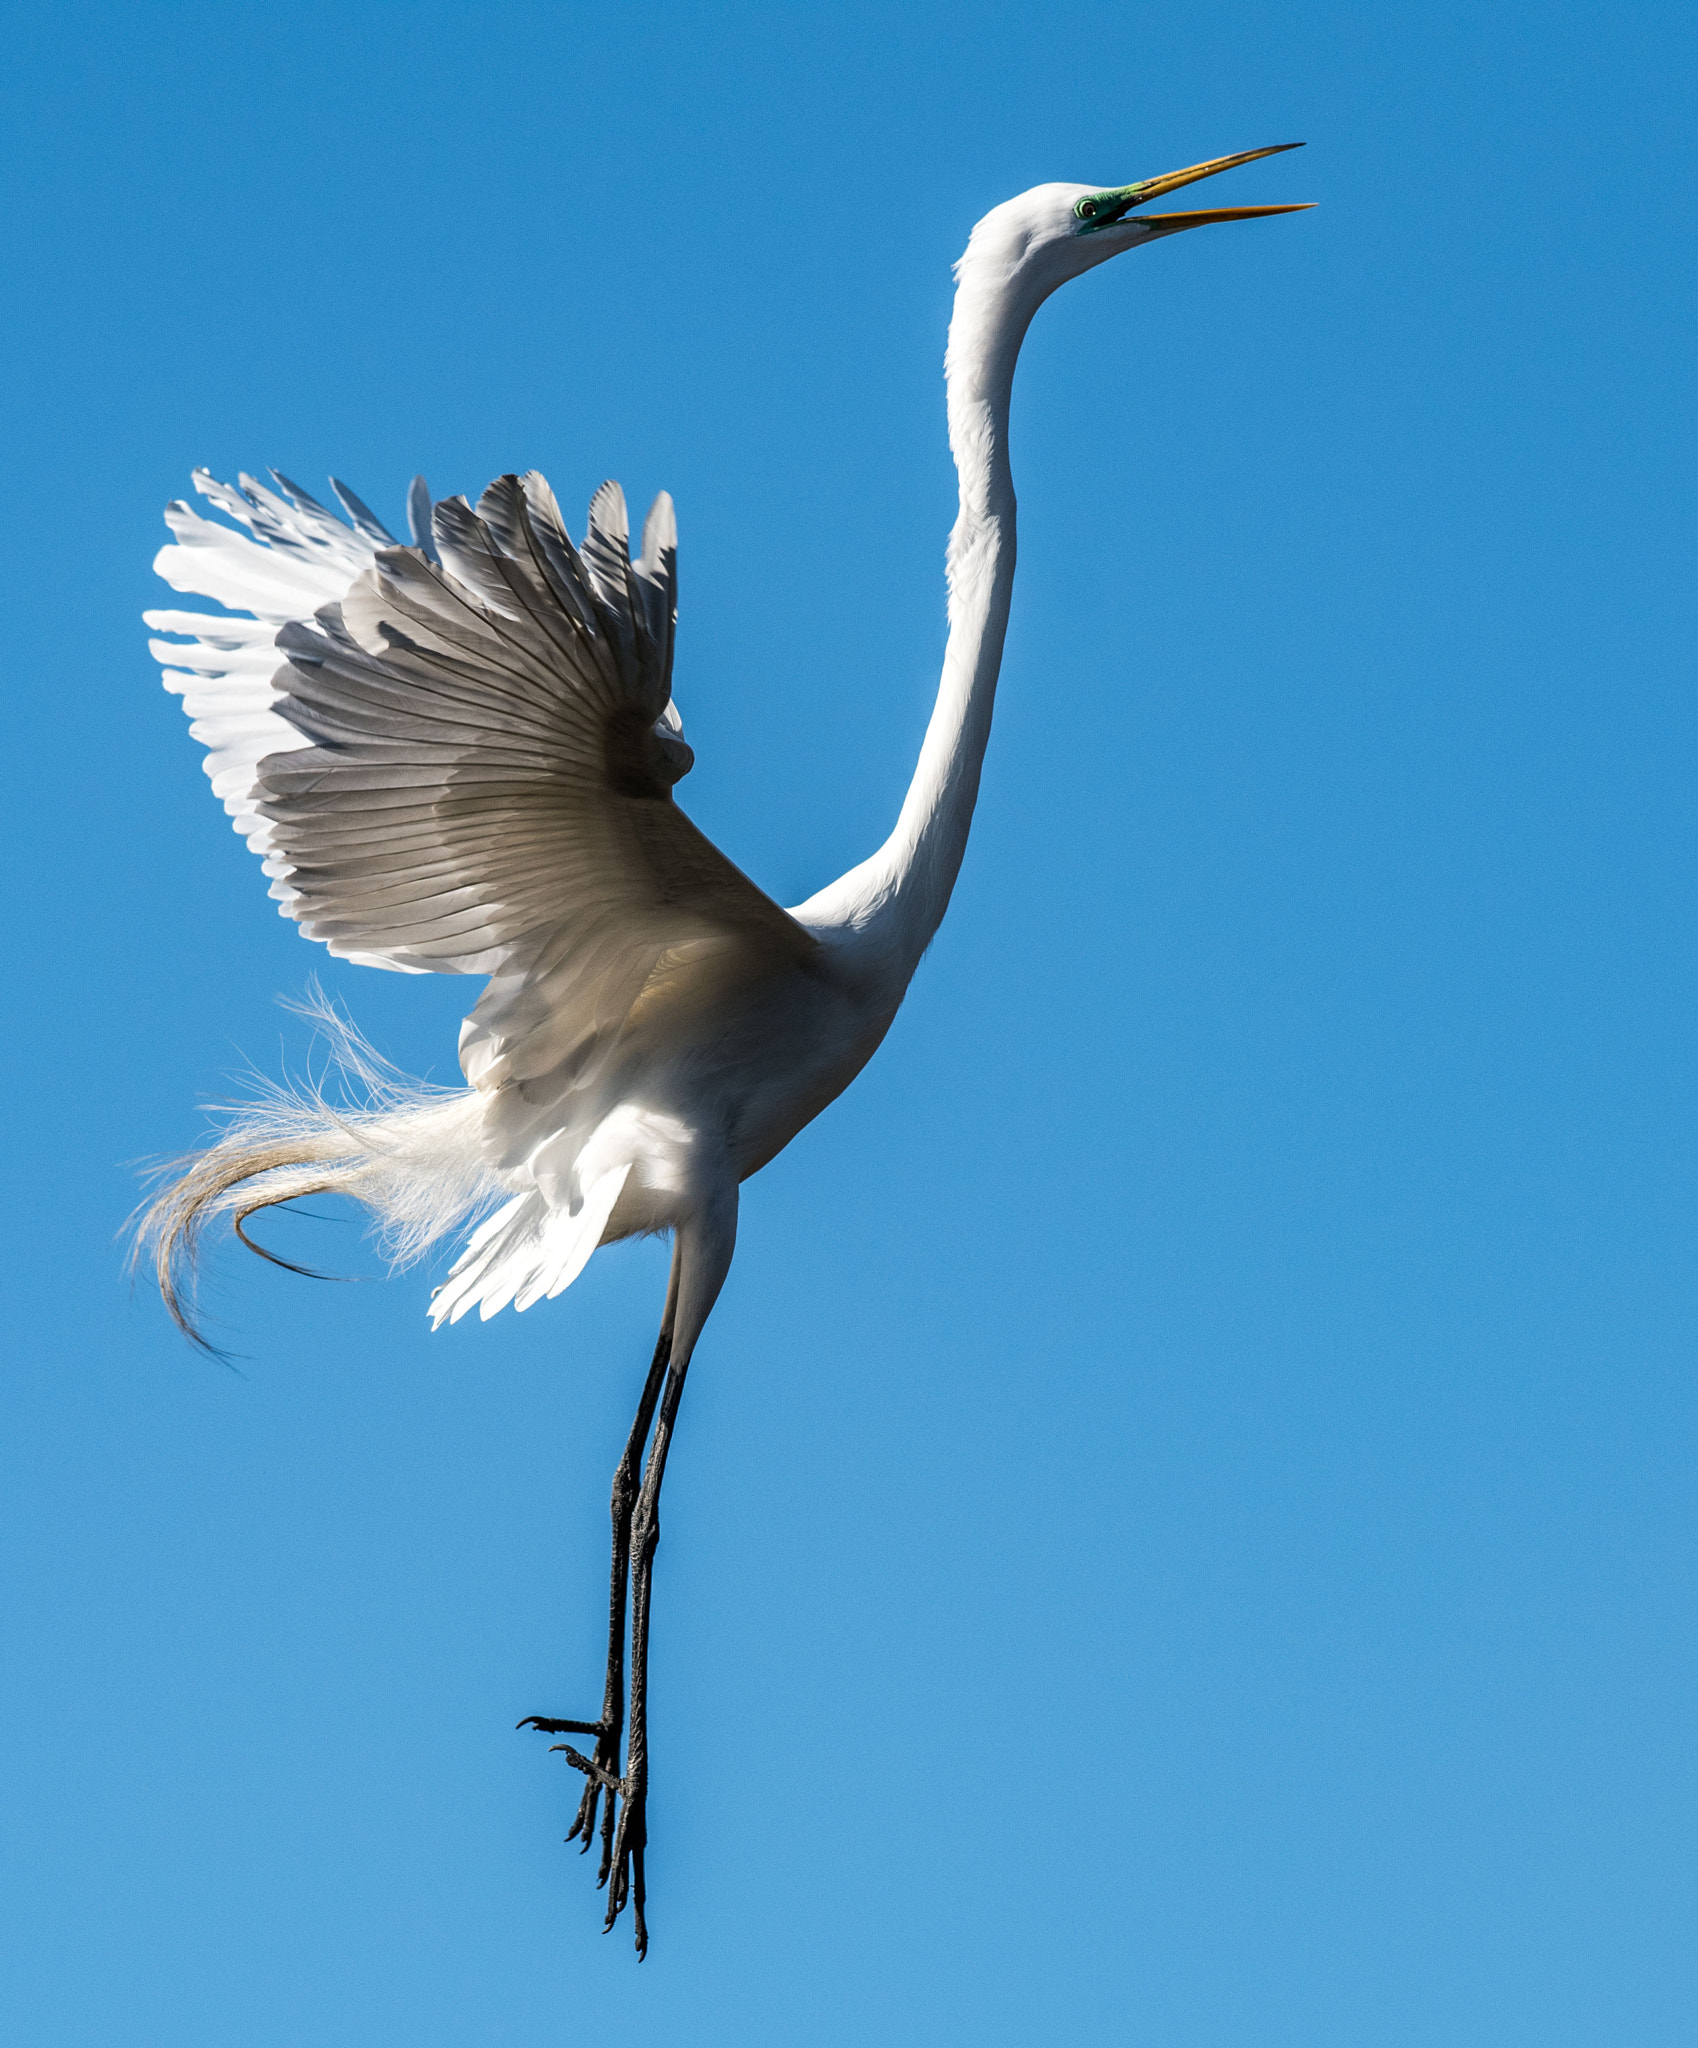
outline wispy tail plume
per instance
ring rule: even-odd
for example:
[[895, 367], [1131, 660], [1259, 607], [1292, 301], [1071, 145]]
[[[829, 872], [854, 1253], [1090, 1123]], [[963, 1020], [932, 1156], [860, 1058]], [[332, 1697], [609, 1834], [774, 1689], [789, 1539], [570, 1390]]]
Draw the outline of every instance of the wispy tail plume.
[[479, 1143], [480, 1101], [474, 1089], [433, 1087], [400, 1074], [363, 1039], [347, 1017], [315, 990], [298, 1008], [328, 1043], [340, 1100], [330, 1100], [321, 1081], [269, 1084], [256, 1100], [223, 1110], [224, 1131], [210, 1146], [160, 1166], [157, 1190], [135, 1218], [132, 1264], [151, 1264], [165, 1305], [184, 1334], [204, 1349], [212, 1349], [198, 1325], [194, 1293], [206, 1227], [226, 1215], [247, 1248], [294, 1271], [307, 1271], [253, 1243], [243, 1226], [259, 1210], [323, 1192], [350, 1196], [371, 1210], [384, 1252], [397, 1267], [419, 1260], [437, 1241], [513, 1191], [484, 1162]]

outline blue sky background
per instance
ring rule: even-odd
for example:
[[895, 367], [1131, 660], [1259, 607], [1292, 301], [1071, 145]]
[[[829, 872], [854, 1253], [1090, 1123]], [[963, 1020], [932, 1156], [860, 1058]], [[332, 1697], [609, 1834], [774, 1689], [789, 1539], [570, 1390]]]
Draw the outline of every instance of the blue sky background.
[[[343, 4], [12, 9], [3, 100], [10, 798], [2, 815], [12, 971], [4, 1394], [0, 2027], [19, 2044], [416, 2048], [566, 2044], [1670, 2044], [1697, 2029], [1694, 1694], [1698, 751], [1692, 648], [1692, 16], [1675, 6], [1447, 5], [395, 7]], [[981, 212], [1041, 179], [1113, 181], [1300, 135], [1311, 147], [1213, 187], [1221, 203], [1319, 200], [1306, 217], [1180, 238], [1072, 285], [1039, 316], [1015, 391], [1021, 574], [980, 818], [953, 911], [887, 1046], [853, 1091], [746, 1191], [740, 1254], [684, 1405], [658, 1572], [651, 1958], [639, 1970], [562, 1835], [577, 1785], [514, 1720], [599, 1699], [607, 1482], [653, 1336], [665, 1251], [609, 1253], [555, 1306], [430, 1338], [426, 1276], [322, 1288], [226, 1254], [212, 1300], [239, 1370], [192, 1356], [119, 1269], [134, 1161], [195, 1142], [206, 1103], [307, 1048], [275, 1002], [317, 971], [398, 1064], [446, 1080], [470, 987], [338, 967], [275, 917], [142, 645], [160, 511], [196, 463], [341, 475], [395, 519], [415, 467], [443, 494], [534, 463], [575, 512], [604, 474], [679, 500], [684, 588], [677, 691], [699, 759], [686, 807], [772, 893], [794, 902], [874, 845], [895, 815], [934, 688], [952, 500], [939, 379], [951, 263]], [[272, 1241], [341, 1271], [377, 1273], [351, 1226], [299, 1220]]]

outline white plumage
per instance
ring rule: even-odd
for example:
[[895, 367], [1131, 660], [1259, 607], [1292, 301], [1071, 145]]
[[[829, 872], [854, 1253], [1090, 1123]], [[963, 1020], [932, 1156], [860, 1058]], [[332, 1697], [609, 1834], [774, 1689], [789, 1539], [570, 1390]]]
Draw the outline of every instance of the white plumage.
[[[638, 1011], [730, 982], [742, 993], [818, 947], [693, 831], [669, 797], [692, 758], [670, 697], [676, 539], [669, 499], [656, 501], [637, 562], [629, 561], [623, 497], [612, 484], [595, 494], [584, 550], [574, 550], [543, 480], [501, 478], [473, 511], [460, 500], [435, 508], [432, 554], [400, 548], [350, 492], [351, 528], [281, 478], [275, 492], [244, 476], [237, 492], [199, 472], [196, 487], [249, 530], [245, 534], [174, 505], [157, 569], [170, 583], [252, 611], [253, 622], [151, 612], [154, 629], [196, 637], [152, 643], [192, 716], [215, 789], [264, 865], [282, 910], [339, 955], [386, 968], [490, 975], [460, 1043], [471, 1094], [462, 1106], [398, 1104], [363, 1124], [324, 1117], [310, 1156], [246, 1173], [225, 1192], [232, 1207], [299, 1192], [299, 1170], [385, 1210], [401, 1128], [467, 1155], [454, 1180], [512, 1198], [480, 1230], [432, 1309], [437, 1321], [559, 1293], [599, 1242], [634, 1167], [643, 1164], [616, 1235], [674, 1224], [695, 1130], [653, 1103], [655, 1046], [633, 1073]], [[220, 1170], [276, 1148], [275, 1104], [261, 1105], [207, 1159]], [[313, 1123], [313, 1104], [296, 1103], [291, 1136]]]
[[[985, 216], [962, 257], [946, 362], [949, 428], [961, 499], [947, 557], [950, 631], [936, 704], [902, 813], [882, 848], [801, 906], [781, 910], [691, 826], [672, 793], [693, 762], [672, 697], [677, 540], [670, 498], [656, 499], [633, 561], [622, 492], [602, 484], [576, 547], [541, 476], [502, 476], [473, 505], [412, 486], [405, 547], [340, 483], [341, 520], [285, 479], [230, 488], [197, 470], [195, 487], [230, 524], [173, 504], [158, 571], [173, 588], [213, 599], [227, 613], [149, 612], [167, 687], [182, 694], [216, 794], [258, 856], [282, 911], [339, 957], [391, 969], [488, 977], [460, 1035], [464, 1090], [425, 1090], [390, 1073], [338, 1019], [328, 1020], [367, 1099], [352, 1112], [284, 1090], [248, 1108], [165, 1188], [147, 1213], [167, 1302], [186, 1321], [181, 1280], [206, 1222], [329, 1188], [366, 1202], [403, 1258], [481, 1216], [430, 1310], [436, 1324], [528, 1306], [569, 1286], [598, 1245], [640, 1232], [672, 1231], [675, 1253], [661, 1339], [614, 1493], [613, 1595], [606, 1696], [600, 1720], [535, 1725], [596, 1736], [577, 1826], [588, 1844], [604, 1790], [602, 1878], [613, 1877], [608, 1923], [631, 1897], [642, 1950], [648, 1592], [660, 1482], [686, 1366], [733, 1256], [739, 1187], [844, 1088], [878, 1046], [948, 905], [976, 799], [1013, 585], [1015, 511], [1006, 435], [1014, 365], [1030, 318], [1056, 286], [1119, 252], [1192, 226], [1295, 208], [1134, 215], [1149, 198], [1271, 151], [1251, 151], [1123, 188], [1043, 185]], [[633, 1606], [629, 1752], [621, 1767], [627, 1565]], [[652, 1421], [655, 1435], [639, 1497], [635, 1477]]]

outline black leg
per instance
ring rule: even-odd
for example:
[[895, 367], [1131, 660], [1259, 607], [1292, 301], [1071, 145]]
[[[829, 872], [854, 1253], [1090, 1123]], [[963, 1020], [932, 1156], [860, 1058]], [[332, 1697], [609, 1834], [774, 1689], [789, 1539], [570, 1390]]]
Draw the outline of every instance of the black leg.
[[598, 1885], [608, 1882], [614, 1825], [614, 1787], [619, 1780], [619, 1758], [624, 1712], [624, 1650], [630, 1533], [643, 1451], [671, 1353], [679, 1269], [675, 1255], [661, 1331], [623, 1456], [615, 1471], [610, 1502], [612, 1529], [609, 1641], [602, 1716], [596, 1724], [531, 1715], [517, 1725], [545, 1732], [596, 1736], [595, 1770], [586, 1770], [586, 1785], [579, 1811], [566, 1840], [581, 1837], [586, 1853], [595, 1834], [596, 1808], [603, 1789], [608, 1790]]
[[[643, 1452], [671, 1353], [671, 1325], [666, 1326], [659, 1339], [625, 1451], [614, 1477], [611, 1504], [613, 1533], [608, 1662], [601, 1734], [594, 1759], [603, 1770], [618, 1779], [625, 1703], [624, 1653], [631, 1532]], [[586, 1852], [594, 1829], [597, 1797], [604, 1781], [589, 1775], [574, 1834], [580, 1827]], [[608, 1882], [615, 1820], [615, 1797], [609, 1789], [603, 1824], [598, 1887]]]
[[[605, 1927], [610, 1930], [627, 1903], [634, 1907], [635, 1946], [640, 1959], [647, 1951], [645, 1860], [648, 1753], [646, 1704], [653, 1561], [659, 1538], [659, 1497], [690, 1356], [729, 1269], [736, 1237], [737, 1185], [729, 1176], [707, 1186], [705, 1199], [675, 1229], [672, 1268], [662, 1332], [612, 1493], [613, 1546], [608, 1667], [602, 1719], [592, 1724], [533, 1716], [518, 1725], [597, 1737], [593, 1757], [563, 1743], [555, 1745], [587, 1781], [569, 1840], [581, 1835], [587, 1850], [600, 1807], [602, 1854], [599, 1882], [610, 1889]], [[628, 1580], [631, 1622], [629, 1674], [623, 1653]], [[639, 1493], [637, 1473], [651, 1421], [655, 1429]], [[627, 1741], [624, 1770], [619, 1761], [622, 1733]]]
[[[604, 1787], [618, 1780], [625, 1700], [624, 1653], [630, 1537], [643, 1452], [672, 1348], [670, 1326], [662, 1329], [625, 1450], [613, 1478], [610, 1507], [612, 1527], [609, 1639], [602, 1717], [596, 1724], [531, 1715], [517, 1725], [544, 1732], [595, 1735], [595, 1772], [588, 1773], [580, 1807], [566, 1840], [581, 1838], [586, 1853], [595, 1835], [597, 1807]], [[611, 1861], [615, 1801], [610, 1789], [603, 1829], [602, 1855], [597, 1884], [607, 1883]]]
[[668, 1451], [688, 1365], [688, 1360], [671, 1362], [642, 1488], [634, 1509], [630, 1533], [632, 1604], [629, 1742], [622, 1786], [623, 1802], [611, 1843], [612, 1874], [606, 1926], [610, 1929], [629, 1898], [634, 1911], [636, 1948], [639, 1956], [646, 1954], [645, 1892], [646, 1804], [648, 1756], [646, 1717], [647, 1667], [653, 1562], [660, 1535], [659, 1500]]

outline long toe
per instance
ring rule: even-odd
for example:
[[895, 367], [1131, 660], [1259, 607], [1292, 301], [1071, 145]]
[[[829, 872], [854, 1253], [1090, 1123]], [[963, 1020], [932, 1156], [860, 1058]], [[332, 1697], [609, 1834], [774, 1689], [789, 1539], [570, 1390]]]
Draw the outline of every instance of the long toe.
[[595, 1833], [597, 1812], [602, 1786], [592, 1777], [587, 1781], [578, 1812], [565, 1840], [568, 1844], [581, 1836], [580, 1854], [588, 1852]]
[[554, 1750], [563, 1753], [573, 1767], [583, 1772], [592, 1783], [600, 1785], [611, 1793], [624, 1793], [626, 1783], [610, 1765], [611, 1761], [604, 1762], [599, 1755], [593, 1759], [583, 1754], [570, 1745], [558, 1744], [553, 1746]]
[[632, 1853], [633, 1874], [632, 1899], [635, 1936], [634, 1945], [639, 1961], [646, 1957], [648, 1942], [645, 1914], [646, 1891], [644, 1869], [644, 1848], [638, 1847]]
[[627, 1903], [629, 1895], [629, 1853], [627, 1847], [628, 1826], [632, 1810], [628, 1800], [620, 1812], [612, 1850], [607, 1912], [604, 1921], [604, 1932], [611, 1930]]
[[609, 1858], [610, 1871], [609, 1900], [603, 1931], [609, 1931], [628, 1903], [633, 1905], [639, 1956], [647, 1951], [647, 1935], [643, 1912], [644, 1894], [643, 1861], [646, 1844], [646, 1786], [628, 1779], [622, 1787], [622, 1800]]

